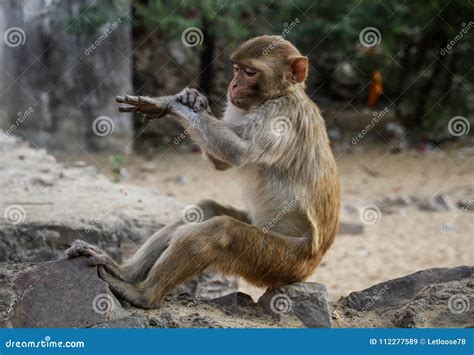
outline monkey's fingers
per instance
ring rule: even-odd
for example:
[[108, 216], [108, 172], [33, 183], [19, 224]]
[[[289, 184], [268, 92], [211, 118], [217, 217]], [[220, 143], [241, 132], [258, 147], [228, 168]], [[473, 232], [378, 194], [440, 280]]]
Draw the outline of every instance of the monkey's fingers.
[[140, 108], [136, 106], [130, 106], [128, 107], [119, 107], [118, 110], [120, 112], [140, 112]]
[[128, 106], [126, 107], [120, 107], [118, 108], [119, 112], [135, 112], [143, 114], [143, 115], [148, 114], [156, 114], [161, 112], [155, 108], [150, 107], [146, 108], [147, 107], [133, 106]]
[[156, 104], [156, 100], [153, 98], [145, 96], [137, 96], [125, 95], [125, 97], [123, 99], [123, 103], [126, 103], [134, 105], [150, 104], [152, 105]]

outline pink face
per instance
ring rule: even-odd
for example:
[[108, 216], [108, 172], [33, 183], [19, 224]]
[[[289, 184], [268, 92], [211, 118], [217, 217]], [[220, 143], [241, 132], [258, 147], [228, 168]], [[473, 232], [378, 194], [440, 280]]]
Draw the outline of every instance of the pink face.
[[260, 77], [260, 73], [255, 69], [239, 64], [234, 64], [233, 69], [234, 75], [228, 89], [228, 97], [231, 103], [241, 109], [249, 109], [258, 99], [258, 81]]

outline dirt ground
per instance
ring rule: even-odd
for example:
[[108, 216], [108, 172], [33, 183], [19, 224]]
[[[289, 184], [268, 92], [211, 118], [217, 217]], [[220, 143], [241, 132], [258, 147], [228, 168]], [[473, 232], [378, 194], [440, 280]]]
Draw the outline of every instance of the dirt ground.
[[[393, 214], [383, 214], [379, 223], [365, 227], [363, 235], [340, 235], [325, 256], [322, 263], [309, 280], [325, 283], [334, 300], [355, 290], [361, 290], [379, 282], [405, 275], [426, 268], [474, 264], [473, 234], [474, 226], [474, 212], [461, 213], [457, 210], [446, 212], [428, 212], [419, 210], [415, 205], [400, 208]], [[367, 205], [382, 197], [396, 195], [430, 197], [446, 192], [455, 201], [474, 198], [474, 157], [471, 149], [456, 149], [419, 151], [413, 150], [394, 155], [384, 148], [374, 148], [369, 151], [336, 153], [339, 168], [343, 195], [343, 204]], [[171, 147], [146, 159], [142, 156], [131, 155], [126, 158], [123, 166], [128, 173], [120, 184], [137, 184], [155, 189], [160, 192], [174, 196], [185, 205], [195, 203], [201, 199], [212, 198], [222, 203], [243, 207], [239, 198], [241, 185], [233, 170], [218, 173], [199, 153], [181, 152]], [[79, 154], [59, 161], [83, 160], [97, 168], [111, 177], [111, 165], [106, 156]], [[264, 292], [241, 281], [241, 289], [255, 298]], [[342, 212], [342, 221], [361, 223], [358, 214]], [[455, 217], [454, 227], [446, 232], [441, 232], [440, 227]]]

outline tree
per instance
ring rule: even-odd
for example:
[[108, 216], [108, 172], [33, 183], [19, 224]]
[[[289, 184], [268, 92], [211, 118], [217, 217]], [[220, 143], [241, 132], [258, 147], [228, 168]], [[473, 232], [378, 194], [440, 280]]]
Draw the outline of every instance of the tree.
[[166, 39], [183, 37], [186, 30], [194, 27], [200, 30], [193, 34], [203, 37], [198, 40], [203, 43], [200, 49], [199, 87], [205, 94], [210, 95], [212, 88], [212, 79], [214, 75], [214, 66], [213, 59], [218, 37], [226, 40], [227, 43], [242, 39], [251, 33], [251, 26], [247, 26], [249, 20], [258, 10], [266, 6], [266, 2], [207, 0], [202, 1], [192, 0], [180, 3], [175, 1], [157, 0], [137, 1], [135, 13], [137, 18], [136, 25], [144, 25], [158, 30], [154, 33]]

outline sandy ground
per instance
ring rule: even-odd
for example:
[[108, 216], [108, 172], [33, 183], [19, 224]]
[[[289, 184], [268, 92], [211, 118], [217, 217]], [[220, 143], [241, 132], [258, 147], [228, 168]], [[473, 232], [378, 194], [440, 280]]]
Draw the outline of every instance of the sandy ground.
[[[421, 269], [474, 264], [473, 234], [474, 226], [474, 212], [423, 212], [414, 206], [400, 208], [395, 214], [383, 214], [379, 224], [366, 226], [363, 235], [339, 236], [324, 258], [323, 262], [310, 279], [325, 284], [334, 300], [355, 290], [360, 290], [379, 282], [411, 273]], [[395, 155], [382, 148], [375, 148], [368, 151], [336, 154], [339, 167], [344, 203], [369, 204], [381, 197], [395, 194], [431, 197], [439, 193], [447, 193], [455, 199], [474, 198], [474, 157], [470, 154], [460, 154], [459, 150], [434, 150], [421, 153], [414, 150]], [[156, 154], [147, 159], [133, 154], [126, 158], [124, 167], [129, 174], [120, 184], [139, 184], [176, 197], [182, 204], [193, 204], [201, 199], [212, 198], [222, 203], [242, 207], [239, 196], [241, 185], [233, 170], [218, 173], [198, 154], [179, 152], [172, 147]], [[83, 160], [97, 167], [107, 175], [111, 176], [111, 166], [106, 157], [81, 154], [61, 160]], [[241, 289], [257, 298], [263, 292], [241, 281]], [[441, 233], [440, 226], [454, 218], [456, 221], [453, 230]], [[342, 221], [360, 222], [358, 215], [343, 213]]]

